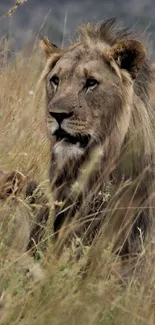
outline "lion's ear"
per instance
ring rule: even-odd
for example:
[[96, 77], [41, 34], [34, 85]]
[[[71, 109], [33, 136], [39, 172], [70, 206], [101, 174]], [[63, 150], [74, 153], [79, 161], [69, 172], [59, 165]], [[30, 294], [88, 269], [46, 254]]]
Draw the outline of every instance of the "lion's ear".
[[61, 49], [59, 48], [54, 44], [49, 41], [47, 37], [43, 37], [45, 38], [41, 41], [41, 47], [45, 53], [47, 58], [49, 58], [52, 54], [61, 53]]
[[126, 69], [134, 80], [137, 76], [139, 71], [143, 65], [145, 61], [146, 53], [146, 51], [143, 45], [143, 44], [138, 41], [134, 40], [126, 40], [128, 41], [123, 41], [113, 46], [108, 52], [108, 56], [113, 57], [113, 58], [120, 68], [121, 69]]

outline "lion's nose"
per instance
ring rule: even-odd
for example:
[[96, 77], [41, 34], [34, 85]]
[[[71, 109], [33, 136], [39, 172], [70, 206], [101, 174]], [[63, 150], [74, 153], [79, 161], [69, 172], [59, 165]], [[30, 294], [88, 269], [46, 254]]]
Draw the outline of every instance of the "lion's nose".
[[67, 113], [59, 113], [61, 112], [58, 113], [54, 112], [50, 112], [50, 115], [54, 118], [55, 118], [59, 125], [61, 124], [64, 119], [67, 119], [73, 116], [73, 112]]

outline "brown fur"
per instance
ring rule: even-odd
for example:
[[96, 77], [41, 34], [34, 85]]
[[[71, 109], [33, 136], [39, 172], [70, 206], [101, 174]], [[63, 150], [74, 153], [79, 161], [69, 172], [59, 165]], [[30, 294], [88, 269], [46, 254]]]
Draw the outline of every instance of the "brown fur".
[[[150, 94], [151, 74], [146, 57], [146, 51], [143, 45], [133, 37], [130, 31], [119, 29], [115, 21], [111, 19], [98, 24], [90, 23], [79, 28], [79, 39], [66, 49], [61, 51], [56, 48], [44, 39], [42, 46], [48, 58], [46, 66], [42, 76], [46, 81], [47, 104], [46, 109], [48, 131], [51, 141], [51, 153], [50, 176], [51, 185], [57, 201], [64, 203], [56, 211], [54, 226], [55, 233], [59, 232], [64, 235], [59, 237], [60, 248], [65, 237], [69, 237], [71, 233], [75, 233], [90, 243], [107, 219], [112, 220], [108, 229], [110, 233], [117, 235], [116, 244], [116, 249], [124, 253], [138, 252], [140, 239], [139, 232], [141, 230], [143, 240], [150, 226], [149, 199], [154, 189], [155, 129], [154, 125], [155, 117], [154, 111], [150, 105]], [[65, 130], [73, 136], [79, 135], [83, 137], [89, 135], [91, 139], [85, 148], [71, 150], [66, 142], [56, 144], [56, 138], [53, 131], [56, 124], [54, 116], [58, 114], [65, 114]], [[98, 81], [97, 86], [86, 89], [85, 84], [87, 80], [93, 78]], [[109, 185], [112, 184], [112, 193], [108, 203], [103, 199]], [[69, 220], [71, 225], [65, 228]], [[59, 78], [55, 80], [55, 76]]]

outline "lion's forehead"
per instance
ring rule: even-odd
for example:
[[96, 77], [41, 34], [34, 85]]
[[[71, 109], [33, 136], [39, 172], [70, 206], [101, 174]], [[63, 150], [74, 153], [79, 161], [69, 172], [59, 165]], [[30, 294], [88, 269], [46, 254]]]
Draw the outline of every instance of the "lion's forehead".
[[79, 49], [77, 53], [76, 49], [72, 51], [65, 52], [57, 63], [55, 67], [55, 72], [64, 74], [64, 76], [67, 72], [67, 76], [73, 76], [74, 73], [78, 73], [79, 77], [83, 77], [85, 72], [87, 71], [89, 75], [93, 74], [92, 75], [99, 73], [99, 75], [102, 70], [110, 70], [106, 68], [108, 67], [104, 61], [104, 57], [92, 50], [90, 53], [81, 48], [82, 49]]

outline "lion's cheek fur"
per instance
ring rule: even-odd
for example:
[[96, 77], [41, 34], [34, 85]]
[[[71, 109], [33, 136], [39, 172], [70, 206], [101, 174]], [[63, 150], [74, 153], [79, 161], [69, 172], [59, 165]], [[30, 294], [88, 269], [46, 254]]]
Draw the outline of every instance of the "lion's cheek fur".
[[99, 134], [99, 139], [102, 143], [104, 141], [105, 137], [109, 136], [110, 137], [114, 137], [113, 139], [114, 143], [115, 141], [121, 145], [128, 130], [128, 129], [133, 108], [133, 88], [131, 85], [130, 88], [124, 87], [116, 93], [110, 96], [110, 91], [108, 96], [99, 98], [100, 102], [100, 107], [96, 113], [97, 117], [95, 119], [93, 115], [93, 125], [95, 128], [96, 135]]

